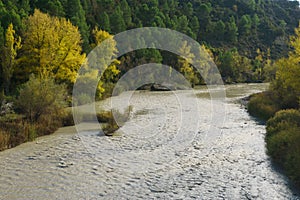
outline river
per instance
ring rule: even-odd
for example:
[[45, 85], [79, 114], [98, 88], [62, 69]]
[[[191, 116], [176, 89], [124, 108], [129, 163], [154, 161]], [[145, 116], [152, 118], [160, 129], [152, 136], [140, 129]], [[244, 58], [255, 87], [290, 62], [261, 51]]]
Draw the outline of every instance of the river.
[[[165, 199], [300, 199], [296, 192], [292, 190], [287, 179], [274, 168], [265, 152], [265, 126], [258, 123], [250, 117], [238, 99], [267, 88], [267, 84], [240, 84], [226, 86], [227, 98], [222, 100], [217, 99], [212, 100], [204, 87], [193, 91], [157, 92], [138, 91], [131, 94], [129, 103], [133, 108], [130, 119], [118, 132], [117, 136], [111, 137], [103, 136], [93, 123], [85, 123], [86, 131], [77, 134], [75, 127], [65, 127], [58, 130], [55, 134], [39, 138], [35, 141], [23, 144], [15, 148], [0, 152], [0, 199], [154, 199], [158, 198]], [[122, 98], [130, 93], [125, 93], [99, 103], [102, 108], [108, 108], [113, 98], [117, 107], [122, 104]], [[211, 114], [212, 102], [221, 105], [221, 110], [217, 117]], [[211, 126], [212, 120], [220, 120], [220, 123], [215, 123], [216, 127]], [[212, 129], [215, 136], [208, 135]]]

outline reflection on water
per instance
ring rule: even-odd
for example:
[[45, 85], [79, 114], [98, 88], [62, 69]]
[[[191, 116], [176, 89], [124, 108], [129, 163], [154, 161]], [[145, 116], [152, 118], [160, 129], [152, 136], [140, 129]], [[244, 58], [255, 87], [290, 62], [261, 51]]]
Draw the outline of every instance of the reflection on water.
[[[220, 130], [220, 135], [209, 141], [210, 136], [205, 135], [211, 120], [211, 101], [205, 88], [198, 88], [193, 94], [189, 91], [163, 92], [135, 92], [130, 101], [134, 108], [131, 119], [121, 130], [118, 137], [100, 137], [99, 132], [94, 124], [82, 124], [91, 131], [77, 134], [74, 127], [63, 128], [53, 135], [39, 138], [35, 142], [27, 143], [15, 148], [0, 153], [0, 199], [129, 199], [134, 199], [138, 198], [149, 199], [157, 198], [176, 199], [300, 199], [289, 188], [286, 178], [274, 170], [265, 152], [264, 141], [265, 127], [256, 123], [247, 113], [243, 107], [237, 103], [236, 99], [267, 89], [267, 84], [242, 84], [226, 86], [227, 100], [219, 103], [227, 109], [225, 121], [215, 129]], [[101, 103], [102, 107], [109, 107], [109, 99]], [[114, 97], [118, 108], [118, 99], [122, 99], [123, 94], [119, 97]], [[196, 101], [198, 110], [193, 108]], [[189, 131], [195, 128], [195, 132]]]

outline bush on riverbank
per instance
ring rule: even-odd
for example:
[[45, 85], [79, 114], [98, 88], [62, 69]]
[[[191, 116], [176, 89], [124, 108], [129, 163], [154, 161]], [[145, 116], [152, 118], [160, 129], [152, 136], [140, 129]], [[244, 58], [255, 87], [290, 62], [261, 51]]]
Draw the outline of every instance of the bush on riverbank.
[[[0, 119], [0, 150], [14, 147], [25, 142], [34, 140], [36, 137], [51, 134], [63, 125], [64, 110], [66, 103], [66, 88], [62, 85], [56, 84], [54, 80], [49, 78], [43, 79], [31, 76], [28, 82], [27, 81], [19, 91], [19, 96], [15, 99], [11, 98], [11, 102], [2, 103]], [[3, 105], [10, 105], [9, 109], [3, 109]]]
[[276, 113], [279, 109], [278, 105], [275, 102], [272, 97], [272, 93], [270, 92], [263, 92], [261, 93], [255, 94], [250, 96], [250, 100], [249, 100], [247, 108], [248, 108], [248, 112], [253, 116], [260, 119], [261, 120], [266, 121]]
[[276, 115], [267, 122], [267, 136], [266, 134], [267, 150], [268, 154], [272, 157], [273, 161], [279, 164], [285, 170], [288, 177], [300, 188], [300, 125], [300, 111], [292, 109], [289, 110], [283, 110], [276, 113]]
[[54, 79], [50, 78], [40, 78], [33, 76], [31, 76], [28, 82], [25, 83], [19, 91], [19, 95], [16, 101], [16, 107], [21, 113], [25, 115], [26, 119], [33, 123], [38, 122], [49, 124], [49, 122], [55, 120], [62, 115], [63, 109], [67, 106], [66, 101], [67, 94], [67, 90], [65, 86], [56, 84]]

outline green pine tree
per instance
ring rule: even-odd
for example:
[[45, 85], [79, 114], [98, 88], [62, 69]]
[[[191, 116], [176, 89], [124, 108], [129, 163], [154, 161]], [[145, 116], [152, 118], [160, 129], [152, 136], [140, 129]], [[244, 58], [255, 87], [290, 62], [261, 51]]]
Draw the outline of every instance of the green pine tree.
[[112, 31], [114, 33], [119, 33], [125, 30], [126, 30], [126, 26], [125, 22], [123, 18], [123, 12], [121, 10], [120, 6], [117, 6], [117, 7], [113, 13], [110, 17], [111, 32]]

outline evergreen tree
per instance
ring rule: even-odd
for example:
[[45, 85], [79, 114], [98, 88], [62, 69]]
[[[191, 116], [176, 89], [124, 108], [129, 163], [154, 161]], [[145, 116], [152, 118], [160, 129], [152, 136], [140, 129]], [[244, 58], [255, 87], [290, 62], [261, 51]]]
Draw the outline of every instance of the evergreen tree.
[[21, 0], [20, 5], [20, 16], [23, 18], [27, 16], [28, 16], [28, 15], [30, 12], [31, 11], [30, 2], [29, 0]]
[[191, 18], [193, 15], [194, 9], [193, 11], [193, 6], [191, 2], [187, 2], [189, 3], [184, 3], [183, 6], [182, 13], [189, 18]]
[[100, 28], [108, 32], [112, 31], [111, 30], [110, 25], [110, 20], [108, 14], [105, 12], [104, 11], [100, 19], [100, 25], [99, 23]]
[[198, 32], [200, 27], [199, 21], [197, 17], [198, 16], [193, 16], [190, 23], [190, 28], [196, 32]]
[[166, 27], [164, 23], [162, 18], [159, 16], [155, 16], [154, 20], [153, 21], [153, 27], [164, 27], [162, 28]]
[[252, 22], [252, 24], [254, 29], [257, 30], [258, 27], [260, 23], [260, 20], [257, 14], [254, 14], [253, 18], [252, 19], [253, 24]]
[[42, 12], [46, 12], [50, 14], [51, 15], [62, 17], [66, 16], [65, 15], [65, 12], [62, 4], [60, 0], [40, 0], [35, 2], [34, 3], [34, 7], [35, 7], [39, 8]]
[[132, 24], [132, 19], [131, 14], [132, 16], [131, 9], [128, 4], [126, 0], [122, 0], [120, 4], [121, 4], [121, 9], [123, 13], [123, 18], [126, 25], [126, 27], [130, 27]]
[[163, 0], [161, 7], [161, 11], [166, 14], [166, 15], [170, 13], [170, 8], [168, 3], [169, 2], [165, 0], [164, 2]]
[[177, 28], [176, 30], [181, 32], [184, 33], [188, 33], [189, 30], [188, 21], [187, 17], [184, 15], [180, 17], [179, 16], [177, 23]]
[[226, 26], [225, 25], [223, 21], [221, 20], [219, 20], [215, 25], [214, 31], [216, 39], [220, 41], [224, 39], [225, 29]]
[[243, 15], [240, 21], [239, 25], [239, 29], [241, 33], [241, 34], [246, 35], [246, 36], [250, 34], [252, 25], [251, 17], [248, 15]]
[[126, 26], [125, 22], [123, 18], [123, 13], [120, 8], [120, 6], [117, 6], [117, 7], [113, 13], [110, 18], [111, 31], [114, 33], [119, 33], [125, 30], [126, 30]]
[[86, 19], [85, 12], [82, 7], [80, 0], [67, 0], [67, 7], [66, 12], [67, 10], [67, 16], [71, 21], [74, 25], [78, 26], [81, 36], [83, 40], [83, 48], [85, 52], [88, 52], [89, 50], [89, 27], [87, 24]]
[[237, 42], [238, 34], [238, 28], [235, 21], [234, 17], [231, 17], [229, 22], [226, 23], [226, 26], [225, 39], [234, 44]]
[[15, 30], [20, 31], [23, 27], [24, 29], [23, 25], [22, 20], [15, 2], [15, 5], [13, 2], [9, 1], [7, 1], [7, 5], [3, 4], [1, 0], [0, 2], [0, 16], [1, 23], [4, 28], [7, 28], [11, 22], [14, 26]]

